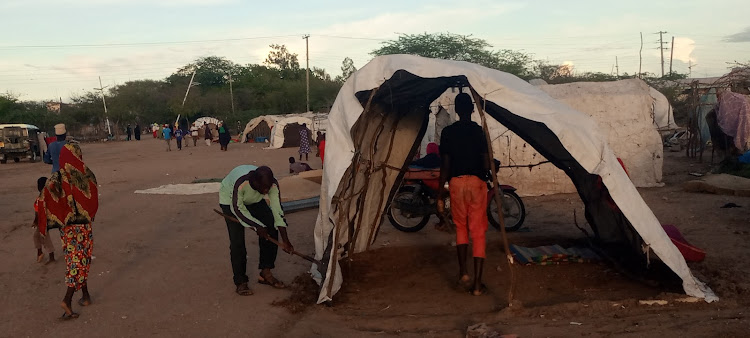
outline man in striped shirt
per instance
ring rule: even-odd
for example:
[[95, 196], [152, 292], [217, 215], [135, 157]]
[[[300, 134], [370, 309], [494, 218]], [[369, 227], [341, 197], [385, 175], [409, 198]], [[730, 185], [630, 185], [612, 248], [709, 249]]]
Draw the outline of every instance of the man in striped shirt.
[[[226, 220], [230, 242], [230, 253], [236, 293], [244, 296], [254, 294], [248, 285], [249, 279], [246, 273], [247, 259], [244, 232], [244, 227], [256, 227], [259, 240], [259, 272], [258, 282], [278, 288], [285, 288], [284, 284], [273, 276], [271, 271], [275, 266], [278, 247], [266, 238], [278, 239], [280, 233], [282, 240], [282, 249], [290, 254], [294, 249], [288, 238], [286, 229], [287, 225], [280, 202], [280, 194], [278, 182], [274, 177], [271, 169], [266, 166], [241, 165], [235, 168], [222, 180], [219, 195], [220, 207], [226, 215], [234, 215], [241, 223]], [[263, 198], [268, 197], [269, 203]]]

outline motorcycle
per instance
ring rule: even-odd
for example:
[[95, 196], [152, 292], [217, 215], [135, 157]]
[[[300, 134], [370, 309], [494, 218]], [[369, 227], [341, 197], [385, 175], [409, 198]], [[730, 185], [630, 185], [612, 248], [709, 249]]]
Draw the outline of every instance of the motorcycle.
[[[406, 232], [416, 232], [424, 228], [432, 214], [438, 215], [437, 206], [437, 194], [439, 185], [440, 169], [410, 169], [405, 174], [402, 184], [393, 198], [388, 208], [387, 213], [390, 222], [396, 229]], [[522, 200], [516, 193], [517, 189], [509, 185], [500, 185], [505, 230], [509, 232], [516, 231], [522, 227], [525, 217], [525, 207]], [[489, 223], [496, 229], [500, 230], [500, 222], [498, 218], [497, 206], [494, 201], [495, 187], [488, 183], [487, 213]], [[445, 208], [447, 220], [451, 220], [450, 215], [450, 196], [445, 198]]]

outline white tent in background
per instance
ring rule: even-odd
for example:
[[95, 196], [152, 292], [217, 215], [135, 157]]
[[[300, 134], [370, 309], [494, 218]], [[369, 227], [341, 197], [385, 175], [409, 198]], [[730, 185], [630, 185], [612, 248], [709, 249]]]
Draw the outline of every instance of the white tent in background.
[[[652, 98], [653, 101], [651, 109], [651, 118], [658, 131], [663, 132], [673, 131], [680, 128], [675, 121], [673, 113], [673, 109], [667, 98], [660, 92], [654, 88], [649, 86], [648, 88], [649, 94]], [[638, 79], [628, 79], [624, 80], [607, 82], [593, 82], [604, 87], [610, 87], [629, 86], [628, 82], [644, 82]], [[533, 85], [538, 86], [544, 90], [544, 86], [559, 86], [557, 85], [548, 85], [544, 80], [538, 79], [533, 79], [528, 82]], [[580, 95], [588, 95], [584, 92], [581, 92]], [[575, 83], [568, 84], [562, 84], [565, 85], [577, 84]], [[576, 82], [579, 83], [587, 83], [585, 82]]]
[[[632, 182], [638, 187], [653, 187], [662, 185], [663, 145], [659, 132], [658, 123], [663, 119], [666, 126], [670, 120], [675, 127], [670, 107], [665, 97], [641, 80], [633, 79], [611, 82], [580, 82], [556, 85], [542, 85], [536, 86], [552, 97], [592, 117], [617, 157], [622, 160], [629, 172]], [[520, 195], [530, 196], [560, 193], [571, 193], [577, 190], [564, 172], [550, 163], [537, 151], [516, 134], [501, 125], [497, 133], [498, 137], [493, 139], [494, 155], [505, 167], [500, 170], [500, 176], [504, 183], [512, 185], [517, 188]], [[451, 101], [456, 93], [445, 93], [432, 106], [433, 113], [437, 111], [436, 107], [446, 107], [451, 122], [456, 120]], [[439, 142], [438, 134], [441, 128], [432, 124], [432, 116], [421, 148], [423, 153], [428, 142]], [[536, 163], [540, 166], [527, 167]]]
[[275, 125], [277, 120], [282, 115], [263, 115], [252, 119], [248, 122], [245, 128], [240, 135], [240, 139], [242, 143], [249, 142], [248, 135], [251, 135], [250, 139], [254, 139], [256, 137], [265, 137], [270, 139], [272, 130]]
[[197, 128], [199, 128], [199, 137], [200, 139], [204, 138], [205, 134], [205, 126], [208, 125], [212, 132], [213, 139], [218, 139], [218, 125], [220, 121], [219, 119], [212, 117], [202, 117], [197, 119], [196, 119], [194, 123]]
[[312, 132], [312, 141], [317, 141], [317, 131], [325, 132], [328, 127], [328, 114], [319, 114], [308, 112], [309, 113], [280, 115], [275, 121], [271, 133], [269, 149], [276, 149], [284, 147], [295, 147], [299, 146], [300, 137], [299, 132], [302, 124], [306, 124], [308, 129]]
[[[432, 103], [445, 93], [456, 94], [452, 89], [476, 91], [478, 105], [485, 107], [491, 139], [498, 139], [506, 126], [559, 168], [572, 180], [586, 208], [587, 217], [596, 237], [605, 249], [618, 248], [623, 249], [615, 258], [629, 260], [643, 268], [654, 265], [656, 256], [681, 279], [686, 293], [710, 302], [718, 299], [708, 287], [693, 276], [684, 259], [621, 167], [594, 119], [551, 97], [541, 90], [510, 74], [465, 62], [430, 59], [407, 55], [389, 55], [375, 58], [347, 80], [340, 91], [330, 113], [327, 131], [326, 162], [323, 173], [319, 213], [314, 233], [317, 260], [322, 260], [322, 266], [313, 265], [311, 271], [321, 285], [318, 302], [329, 301], [340, 288], [343, 279], [338, 261], [342, 257], [367, 250], [374, 242], [392, 194], [425, 133]], [[615, 205], [611, 207], [603, 196], [610, 196]]]
[[203, 117], [196, 119], [195, 122], [194, 122], [197, 128], [203, 128], [205, 124], [212, 124], [217, 127], [220, 121], [220, 120], [216, 118], [210, 117]]

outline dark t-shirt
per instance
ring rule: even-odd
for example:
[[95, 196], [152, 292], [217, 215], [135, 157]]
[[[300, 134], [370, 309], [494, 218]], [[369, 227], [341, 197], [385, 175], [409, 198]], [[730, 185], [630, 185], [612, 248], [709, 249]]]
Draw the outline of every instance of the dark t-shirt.
[[424, 157], [414, 161], [409, 165], [417, 167], [431, 169], [434, 168], [439, 168], [441, 165], [441, 161], [439, 155], [435, 154], [429, 154]]
[[483, 129], [473, 121], [458, 121], [447, 127], [441, 133], [440, 152], [441, 156], [449, 155], [450, 159], [450, 167], [449, 178], [465, 175], [473, 175], [483, 179], [487, 177], [486, 166], [482, 154], [488, 154], [488, 147]]

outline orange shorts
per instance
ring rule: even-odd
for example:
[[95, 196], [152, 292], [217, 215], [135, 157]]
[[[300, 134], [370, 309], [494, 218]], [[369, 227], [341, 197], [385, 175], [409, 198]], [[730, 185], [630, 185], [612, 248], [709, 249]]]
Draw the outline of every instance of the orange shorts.
[[453, 220], [456, 226], [456, 245], [469, 244], [469, 237], [471, 237], [473, 245], [472, 249], [473, 257], [485, 258], [486, 239], [485, 235], [488, 226], [487, 209], [487, 188], [486, 183], [477, 177], [472, 175], [463, 175], [465, 176], [455, 177], [450, 180], [450, 207]]

